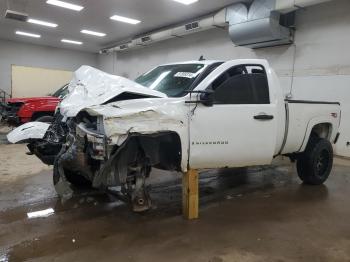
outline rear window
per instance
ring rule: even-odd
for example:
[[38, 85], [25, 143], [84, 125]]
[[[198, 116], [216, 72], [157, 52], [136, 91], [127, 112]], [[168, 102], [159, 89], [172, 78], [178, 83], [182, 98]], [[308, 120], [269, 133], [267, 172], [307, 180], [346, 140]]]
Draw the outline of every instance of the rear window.
[[214, 93], [214, 103], [219, 104], [268, 104], [270, 103], [268, 82], [265, 70], [262, 66], [258, 65], [239, 65], [241, 66], [236, 66], [229, 69], [216, 79], [212, 84], [212, 88], [215, 92]]

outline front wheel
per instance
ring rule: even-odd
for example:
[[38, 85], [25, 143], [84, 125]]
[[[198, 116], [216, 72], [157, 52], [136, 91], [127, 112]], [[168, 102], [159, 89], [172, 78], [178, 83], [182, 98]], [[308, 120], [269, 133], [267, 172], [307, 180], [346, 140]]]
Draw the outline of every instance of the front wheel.
[[328, 140], [321, 138], [315, 137], [311, 137], [306, 149], [297, 160], [297, 170], [299, 178], [306, 184], [313, 185], [319, 185], [324, 183], [328, 178], [332, 169], [333, 163], [333, 149], [331, 144]]
[[[66, 169], [64, 169], [64, 174], [67, 181], [72, 185], [74, 190], [92, 189], [92, 182], [86, 179], [86, 178], [79, 174]], [[55, 186], [59, 181], [61, 179], [60, 175], [61, 176], [58, 170], [58, 165], [55, 161], [54, 165], [53, 174], [53, 182]]]

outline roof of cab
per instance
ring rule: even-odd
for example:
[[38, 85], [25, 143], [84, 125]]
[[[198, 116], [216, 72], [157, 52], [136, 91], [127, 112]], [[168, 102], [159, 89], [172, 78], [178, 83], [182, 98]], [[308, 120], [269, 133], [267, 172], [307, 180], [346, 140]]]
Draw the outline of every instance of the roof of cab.
[[226, 61], [218, 60], [193, 60], [189, 61], [183, 61], [175, 62], [171, 63], [163, 64], [163, 66], [169, 65], [184, 64], [200, 64], [209, 65], [220, 62], [224, 62]]

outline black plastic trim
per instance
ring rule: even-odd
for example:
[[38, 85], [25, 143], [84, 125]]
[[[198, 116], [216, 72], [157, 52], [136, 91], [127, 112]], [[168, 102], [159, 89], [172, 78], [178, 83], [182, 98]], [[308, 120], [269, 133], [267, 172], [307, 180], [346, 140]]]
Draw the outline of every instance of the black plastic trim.
[[335, 144], [338, 142], [340, 135], [340, 133], [338, 132], [334, 141], [334, 145]]
[[318, 101], [302, 100], [292, 100], [286, 99], [285, 101], [289, 103], [295, 103], [312, 104], [327, 104], [340, 105], [340, 102], [334, 102]]

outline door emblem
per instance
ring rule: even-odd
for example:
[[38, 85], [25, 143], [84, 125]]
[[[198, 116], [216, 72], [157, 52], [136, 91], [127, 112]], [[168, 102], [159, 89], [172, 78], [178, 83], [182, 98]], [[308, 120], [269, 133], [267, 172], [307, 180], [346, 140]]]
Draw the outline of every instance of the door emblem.
[[227, 145], [230, 143], [227, 141], [194, 141], [193, 140], [192, 145]]

